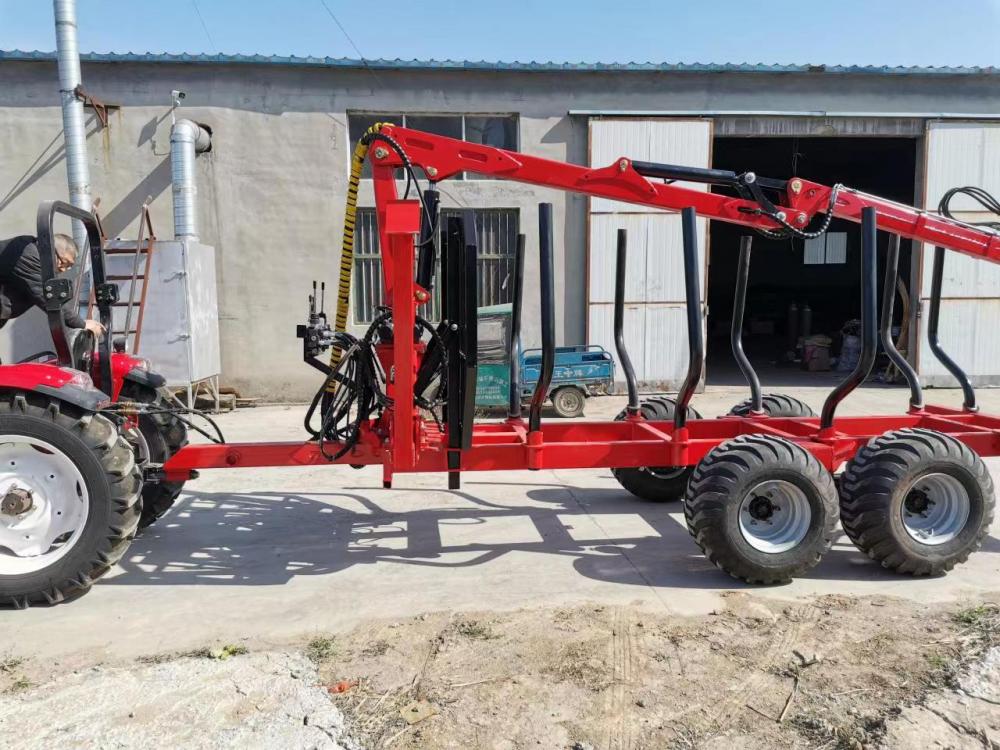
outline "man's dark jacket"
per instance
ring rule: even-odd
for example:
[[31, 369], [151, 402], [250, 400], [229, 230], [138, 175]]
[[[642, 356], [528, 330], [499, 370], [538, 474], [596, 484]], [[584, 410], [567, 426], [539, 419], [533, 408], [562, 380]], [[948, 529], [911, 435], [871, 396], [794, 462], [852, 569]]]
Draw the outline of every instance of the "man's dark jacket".
[[[19, 316], [35, 305], [43, 309], [45, 302], [42, 291], [42, 279], [40, 259], [35, 236], [22, 235], [6, 240], [0, 240], [0, 327], [10, 320]], [[71, 328], [83, 328], [85, 323], [81, 316], [73, 309], [73, 303], [69, 303], [63, 310], [63, 318], [66, 325]]]

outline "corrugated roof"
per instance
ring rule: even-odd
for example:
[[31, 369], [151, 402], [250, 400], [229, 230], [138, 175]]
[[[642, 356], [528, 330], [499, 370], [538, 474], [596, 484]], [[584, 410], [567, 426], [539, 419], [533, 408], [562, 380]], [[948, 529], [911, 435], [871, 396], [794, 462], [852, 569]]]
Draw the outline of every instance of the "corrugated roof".
[[[97, 63], [145, 62], [154, 63], [279, 65], [336, 68], [368, 68], [378, 70], [416, 70], [554, 72], [711, 72], [864, 74], [891, 75], [999, 75], [999, 67], [959, 66], [878, 66], [736, 63], [671, 63], [633, 62], [621, 63], [519, 62], [452, 60], [404, 60], [282, 56], [277, 55], [138, 53], [90, 53], [81, 53], [81, 61]], [[0, 61], [55, 61], [55, 53], [40, 51], [0, 50]]]

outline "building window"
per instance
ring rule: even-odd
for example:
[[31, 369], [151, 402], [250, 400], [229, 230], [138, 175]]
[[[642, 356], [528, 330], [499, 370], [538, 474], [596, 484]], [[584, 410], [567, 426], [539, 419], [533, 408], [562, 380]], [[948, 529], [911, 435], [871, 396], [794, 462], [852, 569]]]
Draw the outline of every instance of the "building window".
[[[348, 113], [350, 148], [352, 152], [355, 145], [368, 129], [377, 122], [387, 122], [406, 127], [448, 137], [509, 150], [517, 150], [517, 116], [508, 114], [413, 114], [391, 113]], [[493, 179], [488, 176], [467, 173], [458, 175], [453, 179]], [[366, 160], [362, 174], [362, 178], [372, 178], [370, 162]]]
[[827, 232], [819, 237], [805, 240], [803, 263], [807, 265], [840, 264], [845, 264], [847, 257], [847, 234], [842, 232]]
[[[484, 306], [509, 303], [512, 299], [512, 278], [515, 250], [519, 228], [519, 213], [517, 209], [442, 209], [440, 213], [441, 234], [438, 242], [443, 242], [443, 231], [449, 218], [460, 216], [466, 211], [471, 211], [475, 220], [478, 242], [477, 282], [477, 305]], [[369, 324], [374, 318], [374, 309], [383, 304], [382, 268], [375, 209], [363, 208], [357, 210], [353, 277], [354, 319], [356, 324]], [[419, 308], [418, 313], [429, 320], [437, 322], [440, 318], [440, 258], [438, 258], [432, 300]]]

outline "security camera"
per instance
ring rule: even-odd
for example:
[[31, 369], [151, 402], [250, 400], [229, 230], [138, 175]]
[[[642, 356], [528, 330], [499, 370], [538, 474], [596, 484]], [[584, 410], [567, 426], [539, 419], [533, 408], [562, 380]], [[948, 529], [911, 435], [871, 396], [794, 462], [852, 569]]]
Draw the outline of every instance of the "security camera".
[[179, 106], [180, 102], [186, 97], [186, 92], [180, 90], [171, 90], [171, 97], [173, 101], [174, 106]]

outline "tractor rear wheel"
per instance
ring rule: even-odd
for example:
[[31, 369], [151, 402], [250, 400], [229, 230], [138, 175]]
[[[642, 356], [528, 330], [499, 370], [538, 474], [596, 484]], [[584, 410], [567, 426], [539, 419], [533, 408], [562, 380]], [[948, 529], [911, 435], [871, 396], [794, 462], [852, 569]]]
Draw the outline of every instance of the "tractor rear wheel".
[[133, 451], [114, 423], [102, 415], [84, 412], [54, 399], [31, 393], [6, 394], [0, 402], [0, 603], [21, 608], [36, 603], [55, 603], [82, 593], [121, 558], [136, 533], [141, 507], [142, 475], [135, 462]]
[[[188, 443], [187, 427], [174, 415], [167, 412], [139, 415], [139, 430], [148, 450], [147, 462], [161, 465]], [[166, 513], [174, 504], [182, 490], [184, 482], [161, 482], [149, 482], [143, 486], [143, 505], [139, 526], [140, 530], [145, 529]], [[166, 401], [155, 389], [132, 382], [126, 382], [122, 390], [122, 398], [166, 408]]]
[[744, 435], [726, 441], [710, 451], [693, 471], [685, 499], [685, 515], [689, 531], [710, 561], [725, 572], [749, 583], [773, 584], [785, 582], [813, 568], [832, 545], [837, 518], [837, 495], [831, 475], [813, 455], [794, 443], [770, 436]]
[[980, 547], [993, 519], [995, 504], [994, 487], [988, 471], [980, 457], [964, 444], [950, 436], [931, 430], [914, 428], [889, 432], [872, 439], [847, 465], [841, 483], [841, 523], [850, 540], [862, 551], [888, 569], [913, 575], [938, 575], [950, 570]]
[[[816, 416], [811, 407], [802, 401], [793, 397], [782, 394], [764, 394], [762, 398], [762, 410], [768, 417], [812, 417]], [[729, 416], [749, 416], [753, 405], [751, 399], [746, 399], [733, 407], [729, 412]]]
[[[678, 500], [684, 495], [693, 467], [682, 466], [678, 467], [657, 467], [615, 468], [611, 471], [622, 487], [641, 499], [656, 502], [661, 502]], [[676, 400], [670, 397], [655, 396], [643, 400], [640, 405], [640, 415], [643, 419], [651, 421], [672, 421], [676, 410]], [[701, 415], [694, 408], [688, 406], [688, 416], [693, 419], [700, 419]], [[624, 420], [627, 415], [627, 409], [616, 415], [616, 421]]]

